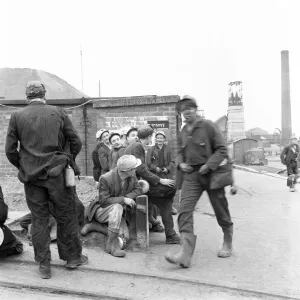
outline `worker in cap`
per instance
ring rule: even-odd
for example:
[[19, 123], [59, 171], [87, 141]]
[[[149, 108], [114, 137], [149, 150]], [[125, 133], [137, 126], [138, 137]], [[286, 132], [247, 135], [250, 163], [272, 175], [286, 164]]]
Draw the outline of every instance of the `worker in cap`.
[[[150, 147], [147, 152], [147, 165], [150, 171], [155, 174], [161, 178], [173, 179], [174, 175], [175, 167], [175, 161], [173, 157], [172, 148], [166, 144], [166, 137], [165, 132], [161, 130], [155, 133], [155, 145]], [[175, 215], [177, 214], [177, 210], [172, 206], [172, 214]], [[172, 202], [173, 204], [173, 197]]]
[[[45, 103], [45, 86], [40, 82], [34, 81], [27, 84], [25, 90], [28, 106], [12, 113], [8, 126], [5, 149], [7, 158], [19, 171], [18, 178], [23, 183], [28, 207], [32, 215], [32, 242], [34, 250], [35, 261], [39, 263], [38, 271], [43, 280], [51, 277], [51, 261], [49, 220], [50, 216], [49, 201], [53, 204], [55, 213], [54, 217], [58, 225], [57, 232], [57, 240], [58, 252], [61, 259], [67, 262], [65, 268], [74, 269], [88, 262], [88, 257], [82, 254], [82, 248], [78, 234], [79, 230], [76, 215], [74, 192], [71, 187], [67, 187], [65, 183], [64, 168], [71, 167], [76, 175], [80, 175], [80, 170], [76, 165], [74, 159], [79, 153], [82, 147], [82, 143], [78, 134], [65, 110]], [[62, 140], [69, 140], [69, 152], [65, 152]]]
[[[165, 229], [166, 243], [169, 244], [179, 243], [179, 237], [174, 230], [174, 226], [172, 214], [171, 210], [172, 206], [171, 200], [167, 201], [159, 201], [155, 202], [155, 197], [149, 197], [150, 191], [154, 191], [157, 189], [161, 189], [161, 186], [165, 186], [167, 190], [174, 192], [174, 180], [166, 178], [161, 178], [155, 174], [150, 171], [147, 166], [145, 149], [152, 141], [152, 136], [154, 132], [153, 128], [149, 125], [146, 124], [139, 127], [137, 134], [140, 141], [130, 144], [125, 150], [124, 154], [128, 154], [133, 155], [141, 160], [142, 164], [136, 169], [136, 172], [138, 179], [143, 179], [147, 181], [150, 185], [150, 190], [148, 194], [149, 203], [155, 204], [160, 210], [162, 219]], [[153, 227], [157, 226], [156, 222], [152, 219], [151, 221], [150, 219], [153, 216], [149, 215], [149, 221], [150, 221]]]
[[123, 257], [126, 255], [125, 251], [120, 248], [118, 237], [121, 235], [123, 239], [129, 240], [128, 229], [125, 220], [122, 218], [124, 209], [128, 208], [126, 213], [130, 213], [131, 209], [135, 207], [135, 201], [136, 197], [142, 194], [142, 189], [135, 175], [136, 168], [141, 165], [141, 160], [131, 155], [124, 155], [117, 161], [117, 168], [115, 168], [100, 177], [99, 190], [99, 197], [92, 201], [87, 210], [87, 215], [89, 223], [85, 225], [81, 232], [84, 235], [92, 231], [104, 232], [103, 225], [104, 223], [108, 223], [108, 228], [107, 232], [108, 236], [106, 247], [106, 252], [116, 257]]
[[287, 181], [287, 185], [289, 188], [290, 192], [295, 192], [295, 185], [299, 176], [299, 159], [300, 161], [298, 138], [294, 135], [293, 134], [290, 140], [290, 144], [285, 147], [280, 155], [281, 161], [287, 168], [287, 173], [288, 177]]
[[176, 254], [169, 252], [165, 255], [166, 260], [172, 263], [186, 268], [190, 266], [191, 260], [196, 244], [197, 237], [194, 233], [193, 214], [195, 208], [203, 192], [206, 190], [216, 216], [217, 221], [223, 232], [223, 244], [222, 249], [218, 252], [218, 256], [223, 258], [231, 256], [232, 250], [233, 226], [228, 206], [228, 202], [225, 193], [225, 187], [221, 187], [223, 182], [220, 182], [220, 189], [210, 189], [210, 174], [218, 168], [221, 162], [228, 158], [226, 142], [218, 126], [209, 120], [206, 120], [197, 115], [197, 104], [195, 98], [188, 96], [184, 96], [178, 103], [178, 108], [180, 112], [186, 120], [186, 124], [182, 129], [178, 137], [178, 141], [176, 163], [178, 171], [177, 177], [178, 187], [181, 191], [181, 199], [180, 203], [178, 221], [181, 243], [181, 251]]
[[117, 166], [117, 162], [118, 160], [123, 154], [126, 148], [123, 145], [122, 140], [121, 142], [121, 137], [119, 132], [112, 132], [110, 135], [109, 140], [112, 147], [109, 154], [109, 169], [111, 170]]
[[104, 174], [109, 171], [109, 162], [110, 144], [109, 137], [110, 135], [108, 130], [104, 128], [105, 129], [100, 129], [96, 134], [96, 145], [93, 151], [92, 150], [93, 171], [93, 175], [96, 185], [97, 189], [99, 184], [99, 179], [102, 174]]

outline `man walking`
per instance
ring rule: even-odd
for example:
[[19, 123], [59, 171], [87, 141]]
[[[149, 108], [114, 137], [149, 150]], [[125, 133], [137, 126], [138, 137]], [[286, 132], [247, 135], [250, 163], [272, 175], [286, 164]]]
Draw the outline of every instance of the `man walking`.
[[[55, 217], [57, 224], [57, 243], [60, 259], [67, 261], [66, 267], [73, 269], [88, 262], [88, 258], [82, 254], [82, 249], [79, 237], [75, 210], [74, 189], [65, 186], [64, 169], [68, 165], [76, 169], [74, 158], [81, 151], [82, 143], [67, 114], [63, 109], [53, 106], [46, 105], [45, 96], [46, 90], [42, 82], [34, 81], [28, 83], [26, 87], [26, 96], [29, 105], [23, 109], [12, 113], [7, 133], [5, 150], [8, 160], [19, 170], [18, 177], [24, 186], [27, 204], [32, 214], [32, 239], [36, 261], [40, 263], [39, 272], [42, 278], [46, 279], [51, 277], [50, 259], [51, 261], [49, 221], [50, 214], [49, 207], [49, 201], [53, 203]], [[68, 139], [70, 146], [70, 154], [63, 152], [64, 146], [61, 141]]]
[[[197, 107], [196, 100], [189, 96], [185, 96], [179, 102], [179, 108], [181, 112], [186, 120], [186, 124], [180, 133], [178, 140], [178, 153], [176, 162], [180, 172], [184, 174], [179, 212], [178, 220], [181, 243], [181, 251], [177, 254], [173, 254], [169, 252], [165, 255], [166, 260], [172, 263], [177, 264], [185, 268], [189, 267], [196, 243], [196, 235], [194, 235], [193, 213], [197, 203], [204, 190], [206, 190], [215, 213], [219, 225], [222, 229], [224, 234], [224, 239], [223, 246], [218, 255], [220, 257], [230, 257], [232, 250], [232, 246], [233, 224], [231, 220], [224, 188], [211, 190], [209, 186], [209, 175], [212, 171], [217, 169], [220, 164], [227, 156], [227, 149], [222, 134], [216, 125], [212, 121], [201, 119], [197, 114]], [[178, 178], [182, 178], [183, 176], [178, 176]]]
[[281, 160], [282, 163], [287, 166], [287, 173], [288, 177], [287, 181], [287, 185], [290, 189], [290, 192], [294, 192], [295, 190], [294, 186], [296, 182], [298, 176], [299, 170], [298, 171], [299, 165], [298, 167], [299, 151], [299, 147], [297, 139], [297, 137], [292, 135], [290, 144], [284, 148], [280, 156]]

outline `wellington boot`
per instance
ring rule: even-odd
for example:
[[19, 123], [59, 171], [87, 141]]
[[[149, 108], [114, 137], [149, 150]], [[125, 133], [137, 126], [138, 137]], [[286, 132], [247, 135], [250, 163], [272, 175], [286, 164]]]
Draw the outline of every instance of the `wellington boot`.
[[221, 250], [219, 251], [218, 256], [218, 257], [225, 258], [230, 257], [232, 253], [232, 246], [233, 230], [233, 226], [231, 226], [231, 227], [227, 229], [223, 229], [224, 237], [223, 246]]
[[187, 233], [181, 233], [180, 240], [181, 246], [181, 250], [179, 253], [175, 254], [168, 252], [165, 255], [165, 259], [171, 263], [175, 264], [179, 264], [181, 267], [186, 268], [190, 267], [191, 259], [193, 255], [196, 243], [197, 236], [193, 234]]
[[45, 260], [44, 262], [40, 262], [39, 270], [38, 270], [40, 275], [42, 279], [50, 279], [51, 277], [51, 269], [50, 260]]
[[126, 256], [126, 252], [123, 250], [121, 250], [120, 245], [118, 238], [119, 234], [108, 230], [108, 237], [105, 251], [113, 256], [118, 257], [124, 257]]

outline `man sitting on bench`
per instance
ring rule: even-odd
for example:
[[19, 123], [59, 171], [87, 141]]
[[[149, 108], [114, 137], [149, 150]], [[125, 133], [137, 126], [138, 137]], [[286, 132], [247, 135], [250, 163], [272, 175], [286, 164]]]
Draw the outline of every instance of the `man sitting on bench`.
[[125, 155], [118, 159], [117, 168], [116, 168], [101, 176], [99, 182], [99, 198], [91, 202], [88, 208], [87, 213], [88, 219], [90, 223], [86, 224], [80, 234], [85, 235], [92, 231], [97, 231], [103, 233], [103, 226], [100, 224], [108, 223], [108, 237], [105, 251], [110, 254], [117, 257], [123, 257], [126, 255], [125, 251], [120, 249], [118, 238], [120, 232], [123, 213], [127, 206], [131, 208], [135, 207], [135, 203], [134, 199], [138, 196], [142, 194], [142, 189], [135, 175], [136, 168], [141, 165], [141, 160], [131, 155]]

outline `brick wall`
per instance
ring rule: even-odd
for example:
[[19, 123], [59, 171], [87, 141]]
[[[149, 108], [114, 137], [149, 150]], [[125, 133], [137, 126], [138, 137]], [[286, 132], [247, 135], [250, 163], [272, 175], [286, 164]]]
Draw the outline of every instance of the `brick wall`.
[[[114, 130], [124, 126], [138, 126], [145, 124], [149, 121], [157, 121], [168, 120], [170, 133], [169, 143], [172, 147], [175, 155], [177, 143], [177, 133], [179, 128], [178, 118], [181, 118], [177, 115], [176, 108], [176, 103], [180, 97], [177, 96], [143, 96], [139, 97], [106, 98], [55, 100], [47, 100], [47, 104], [59, 106], [66, 109], [83, 143], [83, 147], [76, 161], [81, 169], [81, 175], [92, 175], [92, 164], [91, 155], [96, 142], [96, 131], [105, 127], [110, 130]], [[17, 174], [17, 171], [8, 161], [5, 154], [5, 141], [8, 124], [11, 113], [16, 109], [10, 108], [12, 105], [17, 109], [24, 108], [26, 104], [24, 100], [0, 100], [0, 104], [11, 106], [8, 107], [0, 106], [0, 176], [13, 176]], [[72, 109], [68, 108], [76, 106], [88, 101], [88, 104]]]

